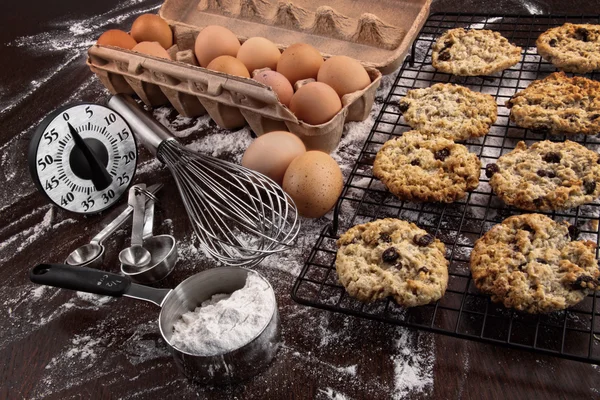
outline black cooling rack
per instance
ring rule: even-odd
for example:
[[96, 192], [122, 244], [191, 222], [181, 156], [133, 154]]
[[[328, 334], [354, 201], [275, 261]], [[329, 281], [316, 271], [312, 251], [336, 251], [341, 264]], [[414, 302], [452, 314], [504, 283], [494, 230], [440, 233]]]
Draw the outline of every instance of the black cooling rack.
[[[480, 157], [483, 167], [513, 149], [523, 139], [528, 145], [540, 140], [565, 141], [565, 136], [553, 136], [520, 128], [509, 122], [509, 110], [503, 105], [514, 93], [525, 88], [532, 82], [556, 71], [555, 67], [539, 58], [534, 43], [541, 32], [567, 22], [600, 24], [600, 17], [470, 15], [446, 13], [430, 15], [413, 46], [412, 54], [405, 62], [388, 95], [347, 181], [335, 210], [333, 223], [324, 228], [293, 287], [292, 298], [299, 303], [328, 310], [473, 340], [523, 349], [600, 365], [600, 298], [593, 295], [569, 310], [542, 315], [523, 314], [492, 303], [487, 296], [479, 293], [472, 282], [468, 267], [470, 252], [478, 238], [493, 226], [509, 216], [523, 212], [506, 205], [492, 193], [483, 169], [478, 188], [461, 201], [447, 205], [401, 201], [391, 194], [372, 174], [372, 163], [377, 152], [384, 142], [409, 130], [398, 109], [398, 102], [409, 89], [427, 87], [438, 82], [450, 82], [464, 85], [473, 90], [494, 95], [498, 104], [498, 119], [487, 136], [463, 142]], [[445, 296], [435, 304], [408, 309], [401, 308], [390, 299], [367, 304], [349, 297], [339, 282], [335, 270], [336, 240], [339, 234], [354, 225], [386, 217], [401, 218], [415, 223], [445, 242], [449, 264], [449, 283]], [[496, 30], [523, 49], [522, 62], [498, 75], [482, 77], [460, 77], [438, 72], [431, 66], [431, 46], [444, 30], [456, 27], [467, 27]], [[556, 220], [566, 220], [580, 228], [580, 238], [599, 242], [598, 227], [600, 203], [596, 203], [565, 211], [545, 213]], [[595, 136], [572, 136], [568, 138], [597, 151], [600, 147], [600, 139]], [[586, 76], [598, 80], [600, 72]]]

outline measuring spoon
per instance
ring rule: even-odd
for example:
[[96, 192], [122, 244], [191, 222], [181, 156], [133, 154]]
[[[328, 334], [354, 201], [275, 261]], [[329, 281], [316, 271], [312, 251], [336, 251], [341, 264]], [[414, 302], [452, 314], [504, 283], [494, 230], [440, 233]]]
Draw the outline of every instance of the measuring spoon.
[[129, 193], [128, 204], [133, 207], [133, 216], [131, 242], [131, 246], [121, 251], [119, 255], [120, 262], [136, 268], [141, 268], [147, 266], [151, 260], [151, 255], [149, 251], [143, 247], [143, 233], [145, 204], [146, 202], [143, 194], [136, 192], [146, 189], [144, 184], [131, 186]]
[[[95, 236], [91, 239], [90, 243], [84, 245], [71, 252], [65, 262], [66, 264], [76, 266], [97, 267], [101, 266], [104, 258], [105, 248], [102, 243], [107, 238], [120, 228], [124, 223], [128, 221], [129, 217], [133, 210], [132, 206], [127, 205], [121, 213]], [[147, 190], [153, 194], [157, 193], [163, 186], [162, 184], [156, 184], [148, 187]]]

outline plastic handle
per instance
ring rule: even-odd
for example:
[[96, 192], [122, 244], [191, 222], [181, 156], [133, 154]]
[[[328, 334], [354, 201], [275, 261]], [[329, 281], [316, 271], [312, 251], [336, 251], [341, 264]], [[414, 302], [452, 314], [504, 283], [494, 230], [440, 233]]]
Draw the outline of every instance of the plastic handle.
[[132, 97], [122, 94], [115, 94], [108, 102], [108, 107], [115, 111], [127, 121], [136, 136], [155, 157], [160, 144], [165, 140], [174, 138], [167, 128], [154, 119], [151, 115], [144, 111], [136, 102]]
[[72, 266], [64, 264], [39, 264], [32, 269], [30, 273], [30, 280], [35, 283], [50, 286], [67, 289], [108, 296], [119, 297], [126, 293], [131, 284], [131, 279], [128, 277], [86, 267]]

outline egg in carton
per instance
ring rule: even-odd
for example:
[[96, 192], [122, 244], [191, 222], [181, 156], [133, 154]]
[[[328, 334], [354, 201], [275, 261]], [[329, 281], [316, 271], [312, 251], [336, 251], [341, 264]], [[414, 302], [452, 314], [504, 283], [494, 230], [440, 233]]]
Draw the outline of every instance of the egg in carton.
[[[383, 73], [390, 73], [399, 67], [427, 17], [431, 0], [401, 1], [393, 3], [373, 4], [367, 0], [332, 0], [329, 5], [317, 7], [313, 12], [311, 0], [300, 0], [294, 3], [262, 0], [202, 0], [198, 3], [187, 0], [166, 0], [158, 14], [168, 22], [174, 32], [174, 44], [168, 50], [172, 61], [109, 46], [95, 45], [89, 48], [87, 64], [112, 93], [136, 93], [146, 105], [155, 106], [170, 104], [181, 114], [188, 117], [200, 116], [207, 113], [220, 127], [232, 129], [248, 124], [257, 135], [276, 130], [287, 130], [299, 136], [309, 150], [333, 151], [340, 142], [344, 122], [361, 121], [368, 117]], [[298, 119], [285, 105], [281, 104], [271, 88], [252, 79], [230, 75], [200, 67], [193, 52], [196, 37], [203, 27], [217, 24], [232, 30], [242, 44], [247, 38], [258, 36], [270, 39], [281, 51], [294, 43], [307, 43], [313, 46], [326, 58], [335, 55], [345, 55], [361, 61], [372, 82], [365, 88], [342, 97], [342, 109], [328, 122], [318, 125], [310, 125]], [[385, 16], [386, 22], [375, 15]]]

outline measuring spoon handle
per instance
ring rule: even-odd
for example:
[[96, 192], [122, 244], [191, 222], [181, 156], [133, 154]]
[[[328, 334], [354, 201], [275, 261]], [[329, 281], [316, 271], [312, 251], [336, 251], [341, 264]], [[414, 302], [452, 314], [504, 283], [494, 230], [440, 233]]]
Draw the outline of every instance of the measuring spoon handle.
[[[92, 238], [91, 242], [101, 245], [104, 240], [106, 239], [121, 227], [125, 223], [128, 221], [129, 217], [133, 211], [133, 207], [128, 205], [127, 205], [123, 211], [109, 224], [101, 231], [97, 235]], [[149, 186], [146, 190], [153, 194], [157, 193], [163, 186], [163, 184], [156, 184]], [[152, 200], [148, 199], [147, 198], [147, 202]]]

